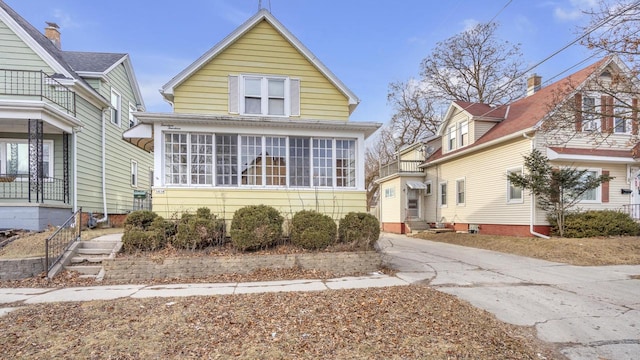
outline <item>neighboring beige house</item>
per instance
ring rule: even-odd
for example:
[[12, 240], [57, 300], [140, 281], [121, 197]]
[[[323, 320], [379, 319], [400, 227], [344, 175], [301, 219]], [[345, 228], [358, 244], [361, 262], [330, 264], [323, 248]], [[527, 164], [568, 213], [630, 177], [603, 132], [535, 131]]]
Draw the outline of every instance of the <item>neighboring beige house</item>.
[[122, 222], [128, 212], [141, 208], [148, 208], [153, 155], [123, 140], [122, 133], [135, 124], [134, 112], [144, 110], [144, 104], [129, 56], [124, 53], [104, 53], [69, 51], [63, 50], [60, 31], [56, 23], [49, 23], [43, 34], [0, 0], [0, 229], [12, 228], [38, 230], [61, 225], [78, 209], [95, 214], [96, 220]]
[[[610, 56], [546, 87], [541, 87], [541, 78], [535, 75], [528, 79], [528, 95], [508, 105], [494, 106], [456, 101], [451, 104], [437, 135], [440, 145], [416, 144], [400, 153], [400, 170], [412, 165], [407, 156], [422, 156], [421, 173], [396, 171], [379, 179], [381, 205], [380, 218], [384, 231], [409, 232], [411, 220], [421, 220], [431, 225], [487, 234], [531, 236], [540, 234], [548, 235], [550, 230], [545, 213], [537, 209], [530, 194], [508, 183], [507, 173], [524, 171], [523, 157], [535, 149], [540, 149], [552, 162], [554, 166], [571, 166], [592, 171], [594, 175], [609, 174], [613, 180], [588, 193], [578, 205], [581, 209], [611, 209], [627, 211], [634, 216], [640, 203], [640, 164], [635, 158], [634, 146], [638, 139], [637, 111], [619, 112], [612, 97], [598, 91], [596, 84], [611, 84], [611, 79], [620, 74], [630, 74], [628, 68], [616, 57]], [[418, 188], [418, 213], [411, 212], [408, 193], [414, 197]], [[551, 121], [563, 123], [564, 127], [550, 126]], [[636, 99], [625, 99], [626, 103], [636, 105]], [[385, 194], [395, 194], [395, 202]], [[560, 118], [569, 120], [565, 122], [558, 122]]]
[[230, 220], [237, 209], [252, 204], [274, 205], [286, 218], [303, 209], [319, 211], [338, 219], [351, 211], [366, 211], [366, 193], [364, 185], [364, 141], [382, 124], [348, 121], [360, 100], [313, 54], [264, 8], [163, 86], [161, 94], [174, 107], [171, 113], [135, 113], [141, 123], [124, 134], [131, 141], [148, 150], [155, 149], [155, 174], [153, 190], [153, 210], [166, 217], [207, 206], [219, 217]]

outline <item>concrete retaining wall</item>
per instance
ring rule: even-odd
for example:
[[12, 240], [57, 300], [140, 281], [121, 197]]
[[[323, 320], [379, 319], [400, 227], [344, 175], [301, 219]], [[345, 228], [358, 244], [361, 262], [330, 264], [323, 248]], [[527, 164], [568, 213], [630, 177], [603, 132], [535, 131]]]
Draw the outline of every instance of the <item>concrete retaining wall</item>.
[[249, 273], [259, 269], [284, 269], [297, 267], [304, 269], [341, 274], [367, 273], [379, 270], [381, 263], [381, 256], [375, 251], [359, 252], [319, 253], [274, 255], [251, 255], [220, 257], [169, 258], [161, 260], [117, 258], [103, 261], [105, 273], [105, 279], [113, 279], [144, 280], [170, 278], [201, 278], [210, 275], [237, 273]]
[[40, 258], [14, 259], [0, 260], [0, 280], [18, 280], [35, 276], [42, 273], [45, 267], [45, 261], [44, 256]]

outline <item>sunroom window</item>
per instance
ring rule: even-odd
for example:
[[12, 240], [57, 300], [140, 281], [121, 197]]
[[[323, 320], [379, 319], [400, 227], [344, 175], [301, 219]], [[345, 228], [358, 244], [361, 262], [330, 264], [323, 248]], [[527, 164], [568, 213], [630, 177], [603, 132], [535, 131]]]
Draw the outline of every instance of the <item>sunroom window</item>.
[[263, 187], [279, 186], [284, 187], [322, 187], [353, 188], [357, 187], [357, 146], [356, 139], [346, 139], [227, 134], [177, 133], [165, 132], [163, 136], [164, 182], [169, 185]]

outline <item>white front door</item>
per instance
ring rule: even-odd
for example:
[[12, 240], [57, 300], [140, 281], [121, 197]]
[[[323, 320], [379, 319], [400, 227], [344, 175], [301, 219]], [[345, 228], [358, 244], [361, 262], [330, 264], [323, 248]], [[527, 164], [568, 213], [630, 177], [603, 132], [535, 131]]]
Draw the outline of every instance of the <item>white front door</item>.
[[407, 218], [419, 218], [420, 216], [419, 193], [419, 189], [413, 189], [407, 188]]

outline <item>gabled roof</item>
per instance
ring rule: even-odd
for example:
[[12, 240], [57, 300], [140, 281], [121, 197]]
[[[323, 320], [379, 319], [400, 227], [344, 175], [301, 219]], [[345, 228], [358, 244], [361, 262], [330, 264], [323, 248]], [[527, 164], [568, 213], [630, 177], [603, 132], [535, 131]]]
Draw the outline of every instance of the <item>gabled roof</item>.
[[89, 52], [63, 51], [63, 57], [66, 61], [75, 71], [79, 72], [102, 73], [106, 72], [114, 66], [120, 63], [127, 54], [121, 53], [105, 53]]
[[[23, 32], [18, 34], [24, 41], [38, 53], [53, 70], [60, 74], [64, 75], [68, 78], [78, 79], [80, 78], [66, 62], [62, 55], [62, 51], [59, 49], [43, 34], [5, 3], [4, 1], [0, 0], [0, 7], [19, 28]], [[2, 14], [0, 11], [0, 20], [4, 20]], [[9, 27], [13, 24], [8, 23]], [[25, 34], [28, 38], [24, 38]]]
[[[602, 70], [612, 62], [619, 63], [615, 56], [608, 56], [554, 83], [542, 88], [534, 94], [521, 98], [506, 106], [502, 106], [504, 113], [503, 119], [485, 134], [470, 145], [445, 154], [441, 152], [434, 153], [427, 161], [430, 162], [468, 152], [490, 143], [510, 139], [525, 132], [537, 129], [550, 114], [574, 94], [582, 88], [590, 77]], [[487, 109], [485, 104], [475, 104], [480, 106], [468, 106], [465, 110], [473, 109], [475, 116], [483, 116], [491, 113], [482, 114], [482, 106]], [[493, 112], [494, 116], [500, 112]]]
[[62, 51], [63, 57], [76, 73], [86, 78], [102, 78], [119, 65], [123, 64], [131, 84], [136, 102], [139, 106], [139, 110], [144, 110], [145, 106], [142, 96], [129, 55], [125, 53], [108, 53], [90, 52]]
[[161, 88], [160, 92], [168, 101], [173, 101], [174, 89], [177, 87], [202, 67], [262, 21], [266, 21], [278, 31], [297, 50], [312, 64], [335, 86], [348, 98], [349, 107], [351, 113], [360, 102], [356, 95], [343, 83], [305, 46], [266, 9], [261, 9], [257, 13], [190, 65], [177, 75]]
[[[493, 106], [488, 104], [467, 102], [465, 101], [460, 101], [456, 100], [451, 103], [445, 115], [444, 119], [450, 119], [455, 111], [460, 111], [464, 112], [469, 116], [471, 120], [502, 121], [508, 112], [508, 105]], [[445, 121], [444, 120], [437, 130], [437, 134], [442, 136], [449, 122]]]
[[0, 0], [0, 18], [30, 47], [56, 72], [53, 76], [57, 78], [64, 78], [76, 80], [82, 88], [107, 106], [108, 101], [86, 82], [83, 76], [93, 73], [107, 73], [114, 67], [124, 62], [131, 81], [138, 104], [144, 107], [142, 96], [128, 55], [117, 53], [97, 53], [85, 52], [63, 51], [57, 47], [43, 34], [4, 2]]

